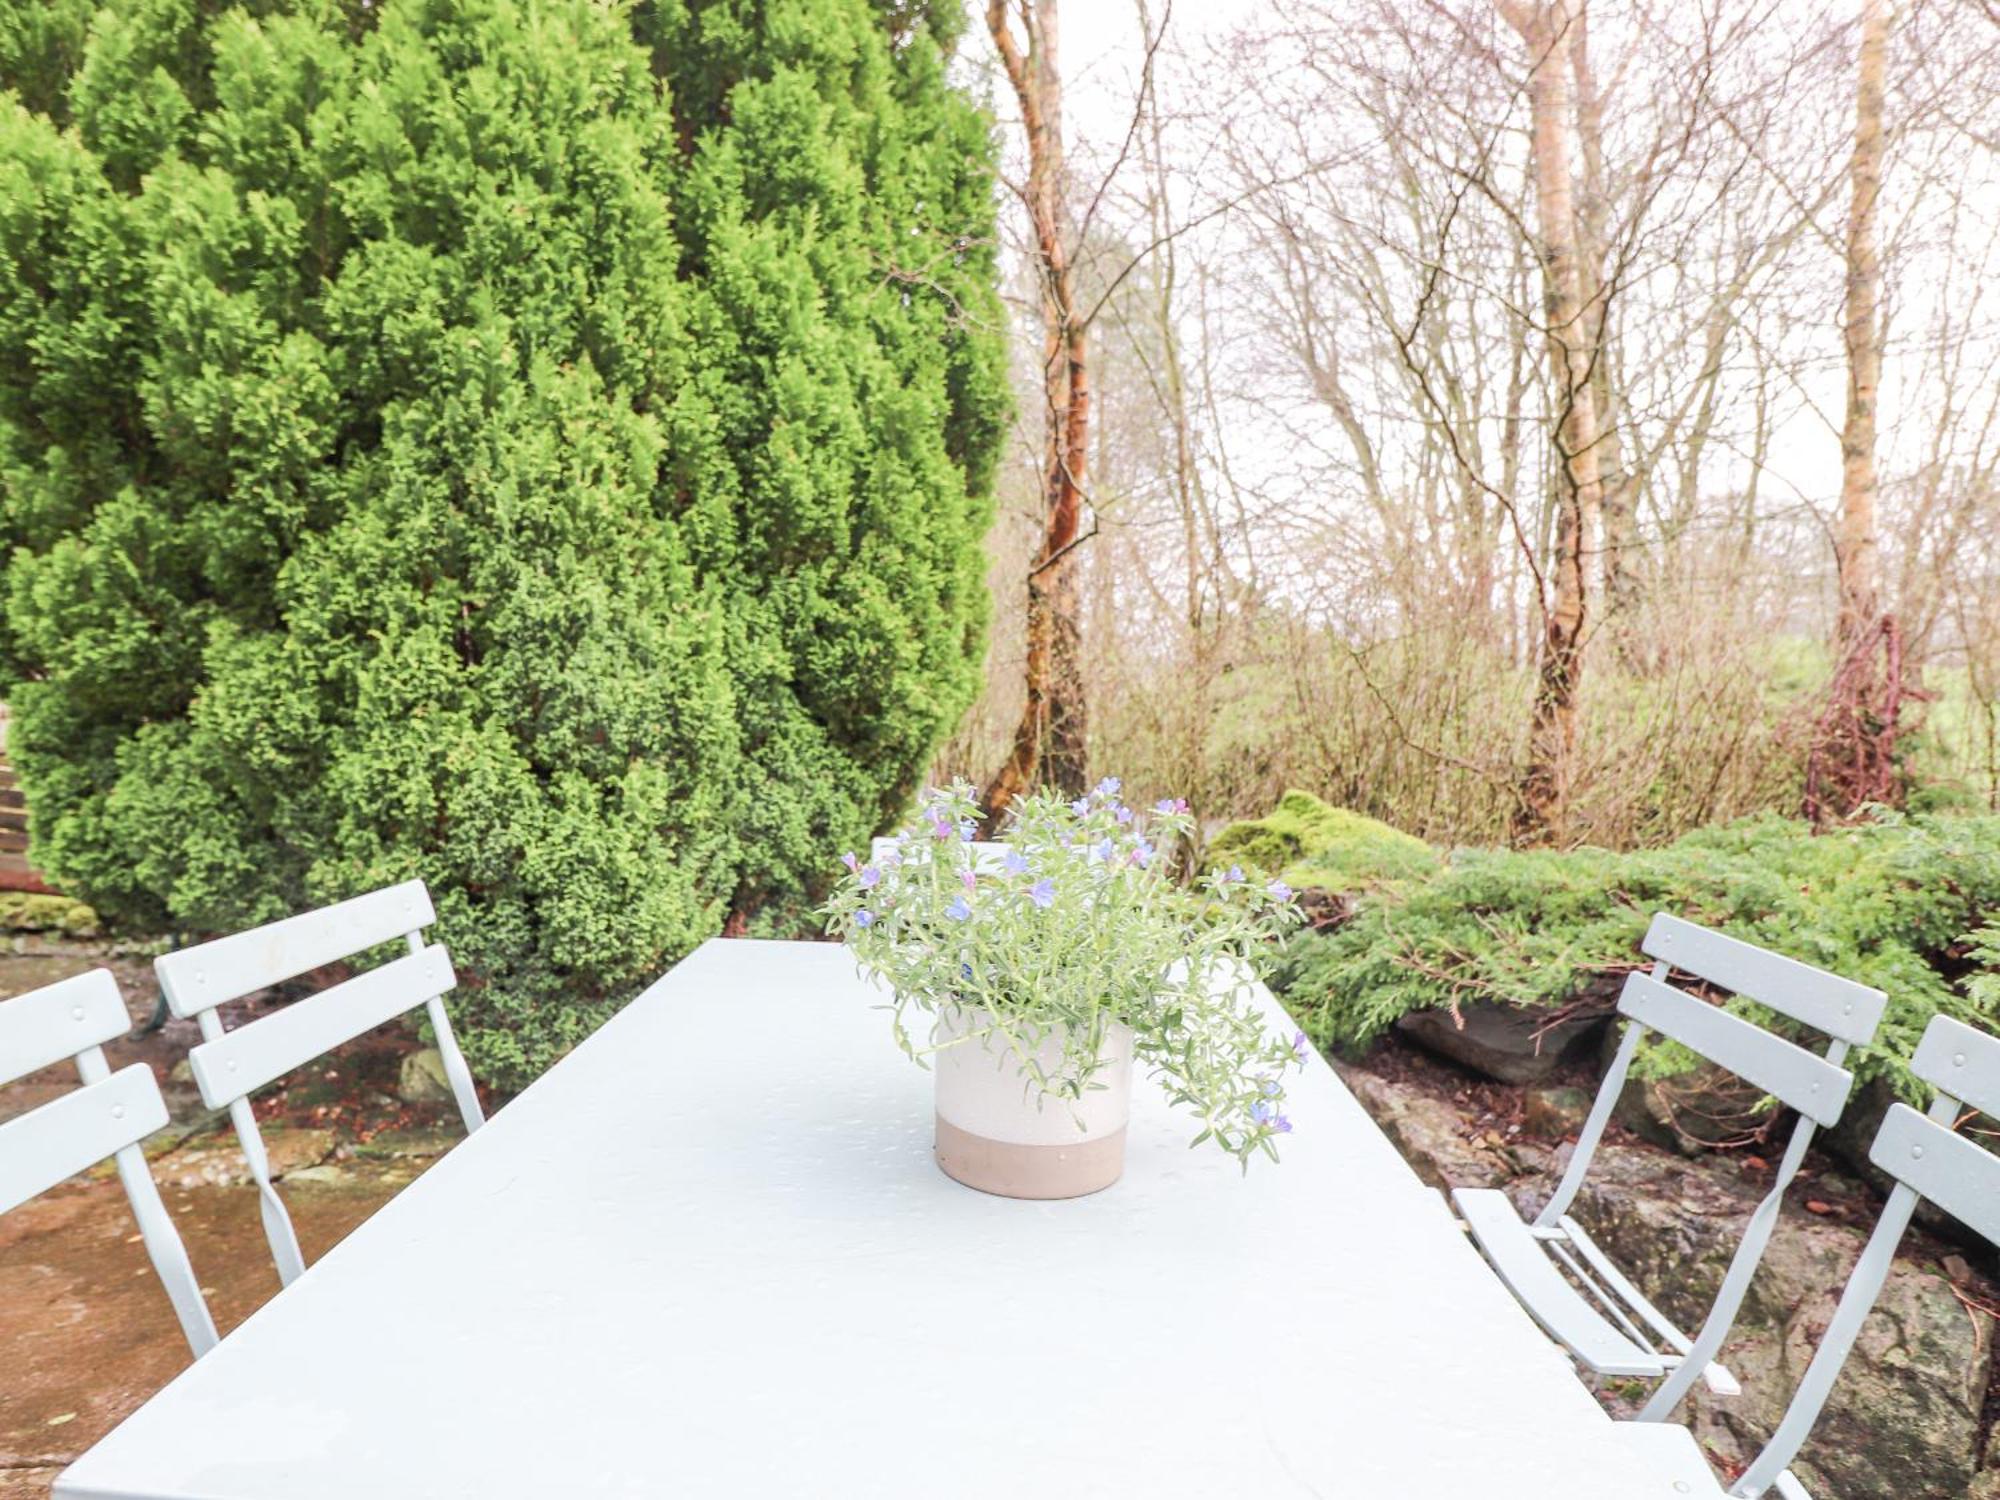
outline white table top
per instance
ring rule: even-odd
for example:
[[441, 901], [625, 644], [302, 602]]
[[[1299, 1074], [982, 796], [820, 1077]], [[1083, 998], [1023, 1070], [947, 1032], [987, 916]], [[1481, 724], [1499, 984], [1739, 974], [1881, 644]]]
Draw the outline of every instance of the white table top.
[[692, 955], [71, 1467], [55, 1487], [63, 1500], [373, 1500], [572, 1496], [865, 1497], [870, 1500], [1268, 1496], [1355, 1500], [1675, 1500], [1631, 1458], [1594, 1402], [1323, 1062], [1293, 1082], [1283, 1164], [1255, 1163], [1247, 1177], [1136, 1079], [1126, 1176], [1108, 1192], [1072, 1202], [1023, 1204], [955, 1185], [930, 1161], [930, 1077], [903, 1058], [845, 950], [829, 945], [715, 941]]

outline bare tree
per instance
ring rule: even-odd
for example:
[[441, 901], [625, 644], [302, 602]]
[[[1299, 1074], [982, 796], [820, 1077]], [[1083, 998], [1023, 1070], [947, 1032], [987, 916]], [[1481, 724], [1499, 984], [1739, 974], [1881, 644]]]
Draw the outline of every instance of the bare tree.
[[1073, 795], [1087, 782], [1087, 703], [1082, 669], [1078, 587], [1074, 555], [1080, 543], [1090, 438], [1089, 325], [1080, 307], [1071, 252], [1059, 39], [1059, 0], [1016, 0], [1019, 32], [1006, 0], [990, 0], [985, 20], [1019, 107], [1027, 142], [1028, 174], [1021, 195], [1029, 217], [1043, 331], [1042, 379], [1044, 448], [1041, 543], [1028, 567], [1024, 705], [1009, 754], [986, 786], [983, 801], [989, 817], [997, 818], [1041, 777]]
[[1520, 782], [1515, 834], [1528, 840], [1562, 836], [1566, 821], [1570, 761], [1575, 746], [1578, 694], [1584, 663], [1587, 593], [1586, 552], [1601, 511], [1600, 441], [1593, 370], [1593, 346], [1586, 320], [1570, 159], [1572, 14], [1567, 0], [1495, 0], [1501, 13], [1522, 39], [1530, 56], [1531, 150], [1537, 205], [1538, 245], [1543, 277], [1543, 314], [1560, 415], [1554, 430], [1558, 453], [1552, 593], [1546, 607], [1526, 764]]

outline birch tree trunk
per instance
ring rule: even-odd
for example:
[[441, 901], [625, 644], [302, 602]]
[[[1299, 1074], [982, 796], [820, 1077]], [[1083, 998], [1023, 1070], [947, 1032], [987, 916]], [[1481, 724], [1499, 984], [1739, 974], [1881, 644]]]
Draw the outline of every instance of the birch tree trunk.
[[1610, 204], [1603, 145], [1603, 105], [1589, 51], [1588, 0], [1576, 0], [1570, 31], [1577, 132], [1583, 160], [1583, 191], [1577, 226], [1584, 333], [1591, 367], [1592, 400], [1599, 434], [1598, 463], [1602, 493], [1602, 590], [1606, 618], [1615, 618], [1637, 604], [1642, 586], [1637, 564], [1636, 475], [1627, 469], [1619, 425], [1609, 333], [1611, 292], [1606, 284]]
[[1030, 163], [1025, 192], [1043, 327], [1044, 457], [1041, 495], [1043, 534], [1028, 575], [1025, 701], [1008, 756], [989, 783], [982, 798], [989, 818], [997, 819], [1016, 798], [1043, 781], [1077, 795], [1087, 784], [1087, 711], [1081, 655], [1080, 596], [1075, 566], [1087, 470], [1090, 410], [1086, 323], [1079, 312], [1066, 223], [1065, 159], [1058, 0], [1016, 0], [1024, 34], [1018, 37], [1005, 0], [988, 0], [986, 23], [1021, 111]]
[[1880, 290], [1881, 270], [1877, 222], [1882, 170], [1884, 80], [1889, 20], [1888, 0], [1862, 0], [1854, 145], [1850, 173], [1852, 194], [1846, 241], [1847, 270], [1844, 321], [1848, 369], [1847, 400], [1842, 438], [1843, 474], [1836, 551], [1840, 596], [1837, 639], [1841, 654], [1851, 653], [1878, 625], [1881, 612], [1875, 466], [1877, 393], [1881, 366]]
[[1502, 15], [1524, 40], [1530, 59], [1531, 146], [1551, 371], [1555, 378], [1557, 470], [1554, 537], [1542, 598], [1543, 625], [1527, 761], [1518, 783], [1512, 833], [1523, 843], [1563, 839], [1567, 823], [1570, 763], [1575, 745], [1578, 691], [1583, 668], [1587, 599], [1586, 552], [1600, 512], [1599, 438], [1577, 244], [1570, 158], [1572, 17], [1565, 0], [1497, 0]]

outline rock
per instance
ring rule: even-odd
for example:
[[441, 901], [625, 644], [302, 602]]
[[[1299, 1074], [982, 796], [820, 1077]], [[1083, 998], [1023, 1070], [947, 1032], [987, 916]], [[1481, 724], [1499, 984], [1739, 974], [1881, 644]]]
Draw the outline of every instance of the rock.
[[[173, 1151], [154, 1164], [154, 1175], [161, 1185], [184, 1189], [205, 1186], [235, 1186], [254, 1181], [235, 1135], [227, 1130], [203, 1136]], [[284, 1178], [319, 1165], [334, 1153], [335, 1135], [330, 1129], [265, 1127], [261, 1131], [273, 1178]]]
[[1525, 1096], [1522, 1121], [1523, 1131], [1529, 1135], [1548, 1140], [1559, 1140], [1579, 1134], [1593, 1101], [1592, 1095], [1575, 1087], [1555, 1087], [1529, 1090]]
[[1527, 1085], [1544, 1083], [1570, 1054], [1594, 1047], [1608, 1020], [1602, 1013], [1573, 1017], [1552, 1023], [1548, 1011], [1495, 1002], [1462, 1005], [1456, 1015], [1447, 1010], [1418, 1010], [1407, 1013], [1396, 1022], [1398, 1030], [1434, 1052], [1501, 1082]]
[[[1994, 1321], [1961, 1303], [1950, 1282], [1930, 1269], [1934, 1245], [1899, 1258], [1796, 1468], [1813, 1495], [1927, 1500], [2000, 1500], [2000, 1437], [1982, 1454], [1982, 1410], [1994, 1371]], [[1690, 1160], [1643, 1145], [1602, 1145], [1574, 1212], [1596, 1239], [1667, 1314], [1692, 1331], [1715, 1293], [1744, 1223], [1768, 1186], [1768, 1173], [1741, 1173], [1730, 1159], [1709, 1155]], [[1740, 1398], [1718, 1398], [1698, 1384], [1681, 1413], [1711, 1453], [1728, 1464], [1748, 1462], [1775, 1426], [1815, 1349], [1865, 1238], [1866, 1226], [1806, 1213], [1796, 1186], [1722, 1359], [1745, 1386]], [[1530, 1212], [1544, 1201], [1567, 1154], [1518, 1143], [1505, 1149], [1434, 1091], [1346, 1066], [1340, 1075], [1425, 1181], [1438, 1186], [1500, 1186]], [[1990, 1302], [1996, 1294], [1975, 1276], [1966, 1294]]]
[[1504, 1186], [1524, 1170], [1515, 1150], [1511, 1150], [1472, 1130], [1448, 1105], [1418, 1090], [1406, 1090], [1360, 1069], [1335, 1064], [1338, 1072], [1360, 1103], [1424, 1181], [1435, 1188]]
[[1661, 1081], [1629, 1078], [1617, 1104], [1615, 1118], [1635, 1133], [1657, 1145], [1690, 1156], [1725, 1147], [1738, 1147], [1753, 1141], [1771, 1120], [1763, 1092], [1724, 1070], [1708, 1067]]
[[[1809, 1490], [1818, 1495], [1962, 1497], [1976, 1472], [1980, 1416], [1993, 1356], [1991, 1319], [1969, 1313], [1943, 1279], [1910, 1260], [1899, 1259], [1797, 1466]], [[1693, 1329], [1715, 1293], [1743, 1223], [1761, 1195], [1759, 1186], [1639, 1147], [1606, 1146], [1600, 1152], [1579, 1201], [1576, 1215], [1649, 1296], [1685, 1328]], [[1745, 1386], [1741, 1398], [1718, 1398], [1698, 1385], [1684, 1412], [1704, 1446], [1726, 1461], [1748, 1462], [1775, 1426], [1815, 1349], [1865, 1238], [1863, 1231], [1801, 1213], [1790, 1204], [1720, 1359]]]
[[444, 1069], [440, 1052], [434, 1048], [424, 1048], [406, 1055], [402, 1060], [399, 1077], [398, 1096], [405, 1103], [422, 1104], [450, 1102], [453, 1097]]

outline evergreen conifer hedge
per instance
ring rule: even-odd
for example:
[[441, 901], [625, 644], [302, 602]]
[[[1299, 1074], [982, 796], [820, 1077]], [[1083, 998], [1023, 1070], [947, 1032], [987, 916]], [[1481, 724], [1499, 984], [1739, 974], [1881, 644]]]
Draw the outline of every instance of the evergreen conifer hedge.
[[987, 125], [943, 75], [960, 21], [950, 6], [876, 0], [409, 0], [219, 5], [209, 0], [0, 3], [0, 398], [0, 530], [7, 545], [0, 669], [41, 867], [107, 915], [151, 929], [228, 930], [415, 874], [430, 881], [464, 984], [455, 1002], [480, 1076], [517, 1085], [585, 1032], [636, 984], [761, 898], [805, 888], [896, 809], [975, 688], [985, 617], [980, 548], [1005, 401]]

